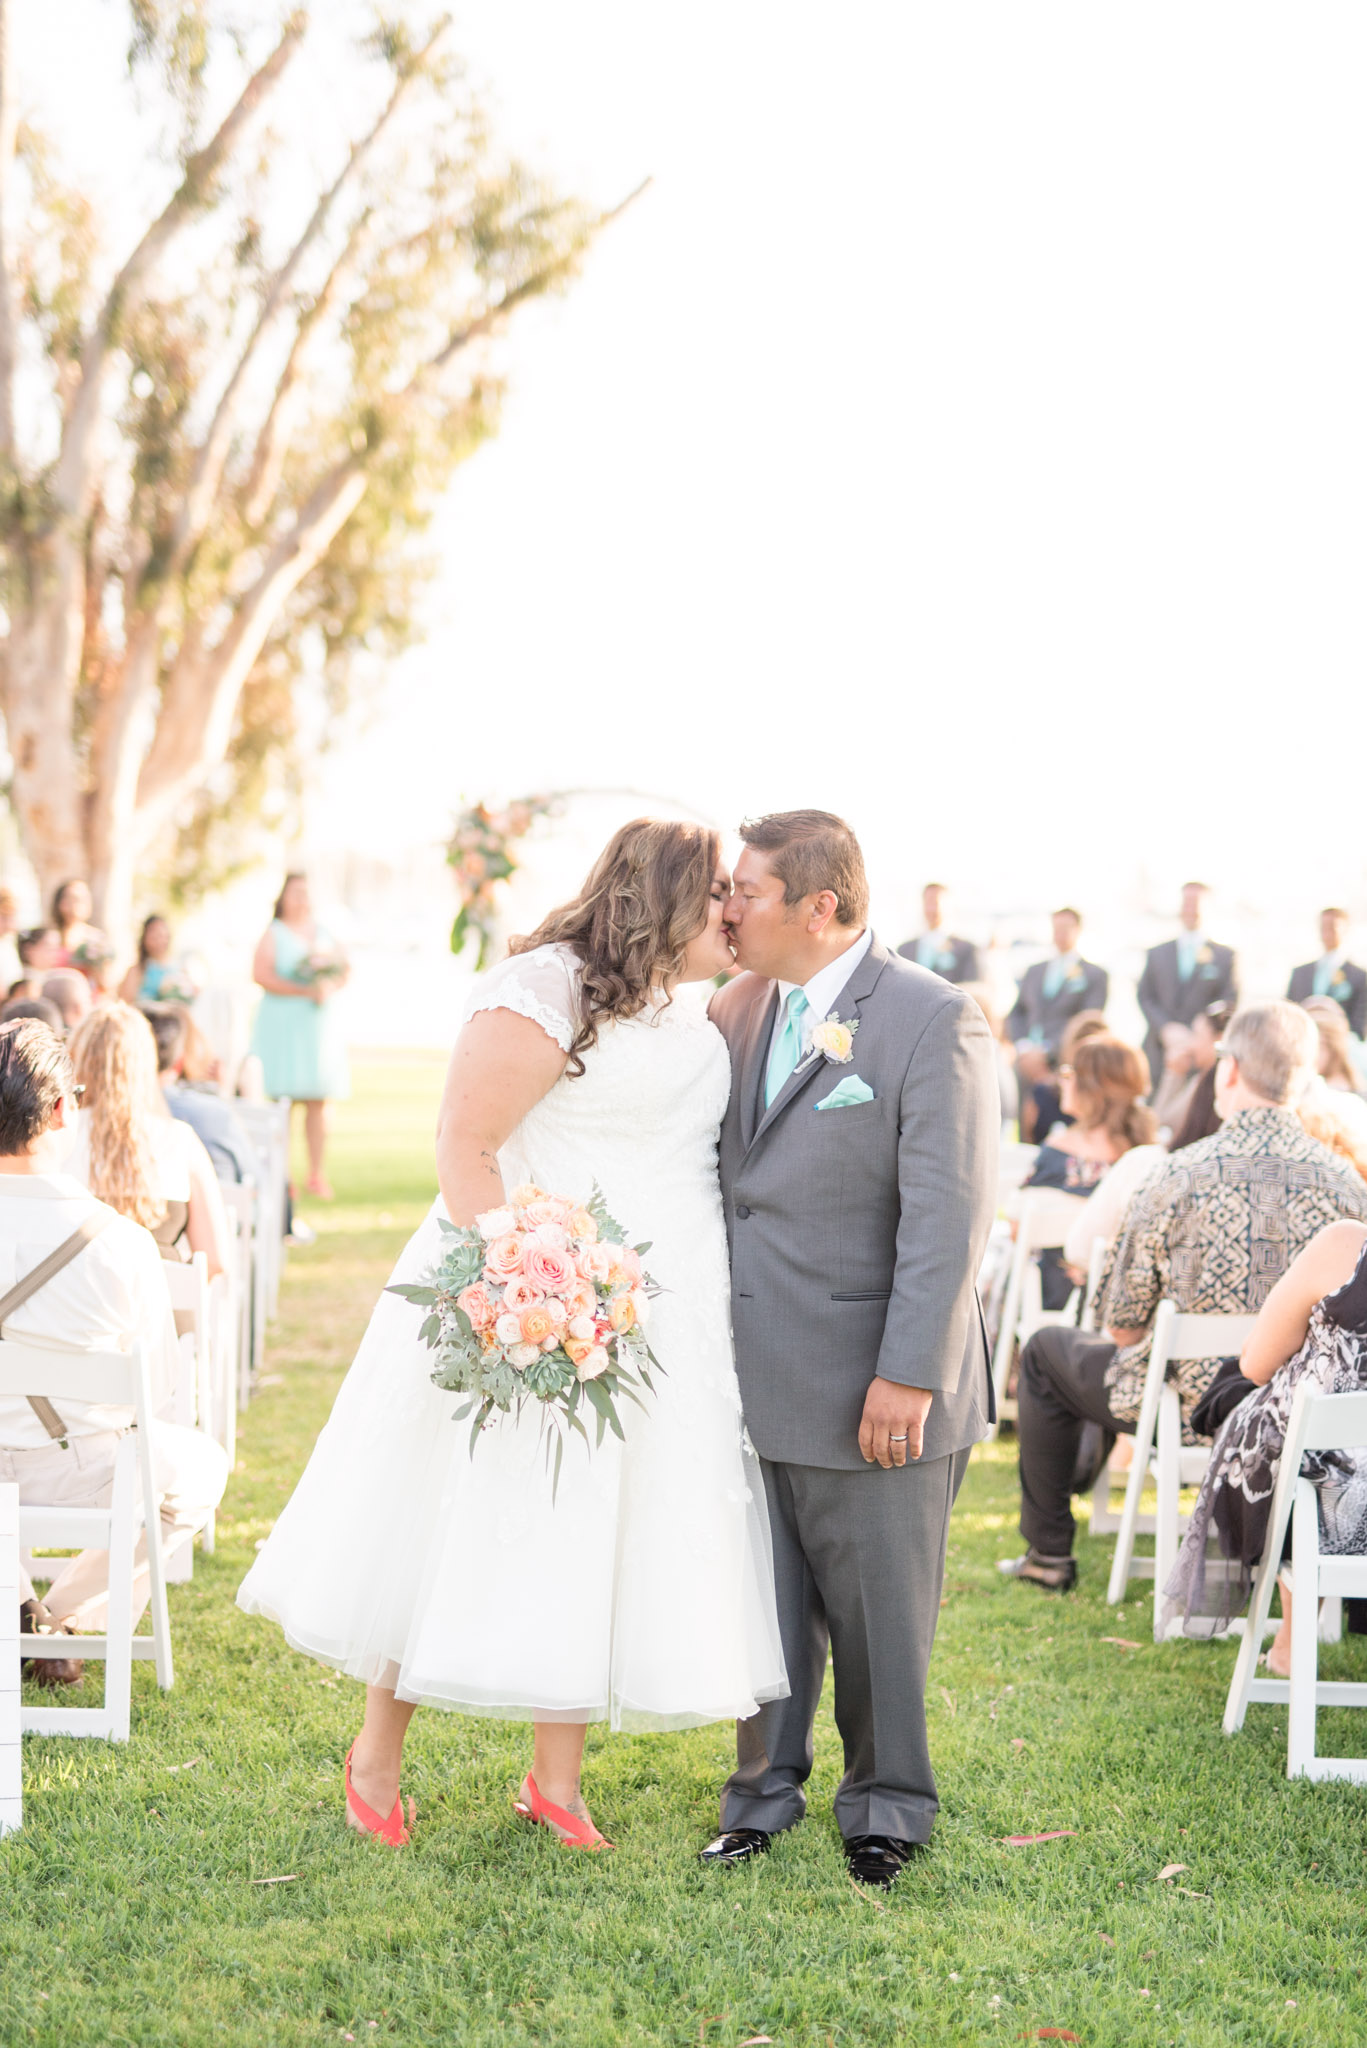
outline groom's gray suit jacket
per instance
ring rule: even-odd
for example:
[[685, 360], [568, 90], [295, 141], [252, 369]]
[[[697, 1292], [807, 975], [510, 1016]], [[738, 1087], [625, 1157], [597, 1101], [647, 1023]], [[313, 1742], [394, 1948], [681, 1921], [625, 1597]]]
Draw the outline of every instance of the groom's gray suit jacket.
[[[863, 1470], [857, 1435], [868, 1385], [875, 1375], [934, 1391], [922, 1453], [925, 1462], [965, 1448], [985, 1435], [993, 1411], [987, 1344], [975, 1283], [995, 1208], [1000, 1112], [994, 1048], [977, 1003], [937, 975], [889, 953], [875, 938], [835, 1006], [841, 1021], [859, 1020], [848, 1065], [808, 1056], [766, 1110], [762, 1092], [777, 1004], [777, 984], [746, 973], [717, 993], [709, 1009], [732, 1054], [732, 1093], [720, 1137], [720, 1166], [730, 1244], [736, 1362], [746, 1422], [760, 1456], [776, 1463]], [[843, 1108], [815, 1107], [844, 1077], [857, 1075], [873, 1092], [873, 1100]]]

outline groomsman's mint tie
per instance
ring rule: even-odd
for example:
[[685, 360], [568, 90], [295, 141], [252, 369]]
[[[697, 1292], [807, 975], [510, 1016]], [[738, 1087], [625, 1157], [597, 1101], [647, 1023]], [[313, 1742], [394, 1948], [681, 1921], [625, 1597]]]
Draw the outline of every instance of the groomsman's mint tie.
[[784, 1023], [775, 1041], [767, 1070], [765, 1096], [766, 1108], [772, 1104], [795, 1069], [803, 1052], [802, 1020], [809, 1006], [802, 988], [795, 988], [788, 994]]

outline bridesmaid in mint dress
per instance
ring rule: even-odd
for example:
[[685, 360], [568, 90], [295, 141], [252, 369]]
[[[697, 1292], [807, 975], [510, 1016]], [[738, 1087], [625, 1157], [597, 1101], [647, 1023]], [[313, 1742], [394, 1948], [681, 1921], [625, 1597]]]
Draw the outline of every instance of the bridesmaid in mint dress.
[[323, 1174], [327, 1103], [350, 1094], [349, 1067], [333, 999], [350, 973], [335, 940], [314, 920], [307, 877], [296, 871], [286, 876], [270, 926], [257, 944], [252, 976], [263, 991], [254, 1031], [252, 1049], [262, 1062], [265, 1092], [272, 1098], [304, 1103], [309, 1166], [307, 1189], [321, 1199], [331, 1199], [332, 1191]]

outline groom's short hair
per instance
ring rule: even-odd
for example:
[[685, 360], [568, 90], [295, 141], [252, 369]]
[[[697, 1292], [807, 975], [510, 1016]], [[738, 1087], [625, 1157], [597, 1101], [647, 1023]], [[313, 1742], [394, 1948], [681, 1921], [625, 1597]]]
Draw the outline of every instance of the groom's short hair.
[[836, 921], [850, 928], [867, 923], [869, 892], [862, 851], [853, 830], [841, 817], [820, 810], [801, 809], [744, 821], [739, 829], [743, 843], [766, 855], [773, 870], [784, 885], [784, 904], [791, 905], [827, 889], [836, 894]]

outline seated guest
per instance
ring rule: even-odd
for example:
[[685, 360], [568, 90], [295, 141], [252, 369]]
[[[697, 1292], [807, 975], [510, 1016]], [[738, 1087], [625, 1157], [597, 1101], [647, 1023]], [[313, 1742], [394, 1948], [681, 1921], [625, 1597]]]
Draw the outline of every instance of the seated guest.
[[1162, 1027], [1171, 1021], [1190, 1024], [1200, 1012], [1216, 1001], [1237, 1002], [1237, 961], [1232, 948], [1208, 940], [1202, 925], [1210, 889], [1203, 883], [1189, 882], [1182, 888], [1179, 935], [1148, 950], [1136, 994], [1149, 1028], [1144, 1047], [1157, 1085], [1163, 1073]]
[[[1164, 1624], [1180, 1615], [1187, 1633], [1205, 1635], [1248, 1597], [1253, 1569], [1262, 1559], [1281, 1457], [1296, 1391], [1307, 1381], [1321, 1394], [1367, 1391], [1367, 1232], [1360, 1223], [1344, 1221], [1324, 1228], [1302, 1249], [1267, 1297], [1228, 1386], [1222, 1382], [1214, 1392], [1235, 1404], [1220, 1425], [1181, 1553], [1165, 1587]], [[1306, 1453], [1300, 1471], [1319, 1491], [1321, 1549], [1331, 1555], [1367, 1553], [1367, 1450]], [[1213, 1532], [1223, 1556], [1241, 1565], [1237, 1581], [1222, 1584], [1211, 1614], [1206, 1613], [1205, 1544]], [[1267, 1656], [1274, 1674], [1289, 1677], [1292, 1592], [1283, 1581], [1281, 1626]]]
[[973, 942], [950, 934], [947, 921], [947, 888], [941, 883], [930, 883], [922, 890], [923, 930], [916, 938], [909, 940], [897, 949], [900, 955], [956, 984], [982, 981], [982, 971], [979, 950]]
[[64, 964], [60, 935], [55, 927], [39, 926], [20, 933], [15, 944], [24, 979], [40, 981], [49, 972]]
[[[1077, 1045], [1070, 1063], [1060, 1065], [1061, 1105], [1067, 1124], [1050, 1132], [1011, 1207], [1017, 1211], [1022, 1197], [1030, 1188], [1047, 1188], [1079, 1197], [1079, 1205], [1108, 1178], [1117, 1161], [1136, 1148], [1151, 1149], [1155, 1126], [1144, 1100], [1149, 1090], [1149, 1074], [1142, 1053], [1107, 1034], [1094, 1034]], [[1065, 1307], [1074, 1284], [1060, 1247], [1047, 1248], [1039, 1254], [1043, 1307], [1051, 1312]]]
[[1319, 1040], [1316, 1077], [1307, 1093], [1307, 1099], [1320, 1103], [1367, 1140], [1367, 1103], [1360, 1090], [1358, 1075], [1350, 1054], [1351, 1036], [1346, 1016], [1337, 1002], [1331, 997], [1311, 996], [1300, 1005], [1315, 1022]]
[[1173, 1153], [1216, 1133], [1221, 1125], [1215, 1107], [1215, 1078], [1222, 1036], [1234, 1012], [1232, 1005], [1222, 1001], [1210, 1005], [1195, 1018], [1191, 1026], [1191, 1056], [1195, 1085], [1182, 1118], [1168, 1139], [1168, 1152]]
[[6, 987], [19, 977], [21, 971], [16, 942], [18, 926], [17, 899], [12, 889], [0, 885], [0, 987]]
[[1163, 1027], [1160, 1034], [1164, 1061], [1162, 1078], [1153, 1092], [1152, 1107], [1159, 1130], [1168, 1138], [1180, 1126], [1199, 1079], [1199, 1073], [1195, 1063], [1192, 1030], [1184, 1024], [1172, 1022]]
[[1043, 1142], [1058, 1123], [1066, 1125], [1071, 1120], [1062, 1109], [1058, 1067], [1071, 1062], [1079, 1045], [1090, 1036], [1109, 1035], [1104, 1016], [1098, 1011], [1083, 1011], [1071, 1019], [1065, 1028], [1055, 1057], [1047, 1061], [1041, 1078], [1033, 1082], [1022, 1094], [1020, 1135], [1023, 1142]]
[[1310, 997], [1330, 998], [1341, 1008], [1350, 1030], [1360, 1039], [1367, 1037], [1367, 970], [1348, 959], [1346, 943], [1350, 919], [1346, 909], [1331, 906], [1320, 913], [1321, 953], [1317, 959], [1293, 968], [1288, 988], [1288, 1000], [1304, 1003]]
[[77, 1028], [91, 1009], [91, 987], [86, 977], [73, 967], [54, 970], [44, 978], [42, 992], [45, 999], [55, 1005], [61, 1015], [64, 1032], [68, 1035]]
[[[1171, 1298], [1181, 1313], [1256, 1314], [1288, 1263], [1329, 1222], [1367, 1219], [1367, 1183], [1303, 1130], [1294, 1109], [1313, 1071], [1315, 1043], [1312, 1021], [1293, 1004], [1274, 1002], [1240, 1010], [1225, 1033], [1215, 1088], [1221, 1131], [1169, 1160], [1133, 1197], [1102, 1283], [1103, 1335], [1055, 1325], [1036, 1332], [1022, 1351], [1018, 1418], [1024, 1557], [1002, 1563], [1002, 1571], [1047, 1589], [1064, 1590], [1074, 1583], [1072, 1494], [1097, 1476], [1078, 1472], [1078, 1450], [1085, 1427], [1100, 1424], [1100, 1456], [1108, 1456], [1116, 1435], [1134, 1433], [1142, 1400], [1154, 1316], [1161, 1300]], [[1169, 1370], [1180, 1397], [1184, 1429], [1216, 1371], [1216, 1361], [1174, 1361]]]
[[86, 882], [78, 878], [65, 881], [55, 891], [52, 903], [52, 923], [57, 933], [61, 956], [54, 964], [60, 966], [72, 966], [92, 977], [112, 956], [112, 947], [106, 935], [92, 921], [93, 904], [90, 890]]
[[257, 1153], [231, 1103], [219, 1095], [187, 1085], [183, 1077], [183, 1071], [189, 1021], [184, 1010], [175, 1004], [143, 1004], [140, 1011], [151, 1027], [156, 1044], [158, 1076], [169, 1112], [192, 1128], [203, 1143], [220, 1181], [262, 1183], [261, 1167]]
[[[157, 1248], [145, 1230], [105, 1208], [64, 1170], [73, 1143], [77, 1085], [62, 1040], [40, 1021], [25, 1020], [0, 1027], [0, 1295], [6, 1295], [93, 1216], [102, 1228], [66, 1265], [2, 1318], [4, 1338], [47, 1347], [126, 1352], [137, 1342], [146, 1350], [154, 1409], [170, 1400], [178, 1364], [174, 1321]], [[65, 1401], [58, 1412], [62, 1438], [54, 1438], [25, 1398], [0, 1399], [0, 1479], [18, 1484], [21, 1503], [107, 1505], [117, 1450], [134, 1419], [130, 1409]], [[159, 1420], [152, 1423], [152, 1450], [165, 1540], [197, 1525], [222, 1496], [228, 1474], [226, 1453], [206, 1434]], [[103, 1631], [107, 1617], [107, 1551], [51, 1560], [55, 1577], [44, 1604], [34, 1600], [31, 1580], [20, 1578], [21, 1630], [29, 1634], [39, 1625]], [[34, 1660], [32, 1676], [49, 1684], [79, 1679], [81, 1667]], [[132, 1591], [135, 1621], [146, 1605], [150, 1585], [142, 1543]]]
[[1080, 911], [1066, 906], [1053, 914], [1052, 924], [1054, 951], [1050, 958], [1028, 967], [1019, 985], [1017, 1000], [1007, 1021], [1007, 1031], [1017, 1049], [1018, 1065], [1023, 1081], [1032, 1083], [1046, 1079], [1068, 1022], [1081, 1011], [1105, 1011], [1110, 981], [1105, 969], [1082, 958], [1079, 948], [1082, 920]]
[[61, 1014], [54, 1003], [40, 996], [35, 998], [11, 997], [0, 1008], [0, 1024], [29, 1019], [41, 1020], [60, 1037], [65, 1037], [65, 1028]]
[[226, 1267], [229, 1254], [229, 1231], [218, 1182], [206, 1150], [190, 1126], [171, 1117], [158, 1083], [156, 1042], [145, 1017], [116, 999], [93, 1010], [70, 1042], [73, 1066], [85, 1093], [69, 1170], [101, 1200], [150, 1229], [167, 1258], [181, 1259], [203, 1249], [211, 1278]]

